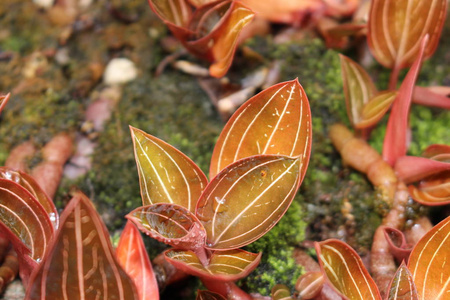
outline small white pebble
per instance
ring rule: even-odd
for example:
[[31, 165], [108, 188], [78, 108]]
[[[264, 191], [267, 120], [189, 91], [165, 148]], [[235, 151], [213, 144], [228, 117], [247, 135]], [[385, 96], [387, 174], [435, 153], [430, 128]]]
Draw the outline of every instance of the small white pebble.
[[33, 0], [33, 1], [37, 6], [48, 9], [48, 8], [52, 7], [55, 1], [56, 0]]
[[113, 58], [108, 64], [103, 75], [103, 79], [105, 84], [109, 85], [122, 84], [134, 80], [137, 76], [137, 70], [134, 63], [130, 60], [125, 58]]

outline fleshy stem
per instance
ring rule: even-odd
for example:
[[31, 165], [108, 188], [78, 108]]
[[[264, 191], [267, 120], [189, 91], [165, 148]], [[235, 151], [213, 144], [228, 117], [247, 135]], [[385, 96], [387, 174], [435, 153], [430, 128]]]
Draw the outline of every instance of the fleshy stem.
[[389, 84], [388, 89], [392, 91], [395, 91], [397, 88], [397, 83], [400, 70], [400, 69], [397, 64], [393, 67], [393, 68], [390, 74]]

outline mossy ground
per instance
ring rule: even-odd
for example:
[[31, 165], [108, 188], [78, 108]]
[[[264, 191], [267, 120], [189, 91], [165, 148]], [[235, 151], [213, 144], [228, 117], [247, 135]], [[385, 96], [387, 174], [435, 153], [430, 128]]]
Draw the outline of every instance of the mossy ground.
[[[56, 198], [59, 209], [67, 202], [69, 190], [77, 185], [93, 200], [110, 230], [120, 229], [124, 222], [123, 215], [141, 204], [137, 175], [128, 125], [139, 128], [168, 142], [187, 154], [206, 172], [214, 143], [224, 125], [206, 95], [200, 88], [195, 78], [169, 68], [159, 77], [154, 76], [155, 67], [167, 54], [160, 45], [167, 32], [166, 28], [151, 13], [145, 1], [111, 1], [138, 21], [128, 24], [111, 17], [105, 5], [106, 1], [96, 1], [87, 15], [95, 19], [95, 27], [75, 33], [63, 46], [58, 43], [62, 28], [52, 25], [45, 12], [21, 0], [5, 0], [0, 5], [0, 52], [11, 52], [12, 58], [0, 60], [0, 92], [16, 91], [0, 119], [0, 165], [4, 163], [12, 147], [30, 138], [40, 147], [59, 131], [78, 132], [84, 118], [84, 111], [91, 102], [91, 94], [104, 88], [100, 80], [92, 80], [88, 71], [90, 63], [106, 64], [112, 57], [129, 57], [139, 68], [139, 78], [124, 87], [122, 98], [102, 132], [96, 141], [98, 145], [93, 156], [93, 167], [87, 175], [75, 181], [64, 180]], [[277, 283], [288, 284], [291, 289], [302, 270], [292, 259], [292, 250], [305, 239], [315, 240], [336, 237], [347, 241], [361, 253], [366, 252], [370, 245], [373, 232], [380, 222], [380, 200], [364, 176], [342, 165], [340, 158], [328, 139], [328, 126], [338, 121], [348, 125], [342, 88], [339, 60], [336, 51], [326, 49], [320, 40], [310, 39], [275, 45], [271, 37], [250, 39], [246, 45], [262, 55], [267, 65], [274, 60], [280, 61], [282, 68], [280, 82], [298, 77], [309, 98], [312, 113], [313, 139], [311, 161], [299, 194], [282, 220], [265, 236], [245, 249], [264, 253], [261, 265], [249, 276], [240, 282], [248, 291], [268, 295], [272, 286]], [[417, 156], [428, 145], [434, 143], [450, 143], [448, 132], [449, 112], [413, 105], [411, 114], [412, 142], [409, 152]], [[450, 85], [450, 59], [447, 40], [431, 60], [425, 63], [419, 79], [420, 84]], [[46, 57], [46, 66], [37, 78], [24, 80], [22, 70], [32, 52], [55, 50], [64, 47], [68, 49], [69, 61], [66, 65], [59, 65], [52, 56]], [[238, 51], [235, 63], [230, 73], [230, 79], [239, 78], [258, 64], [249, 61]], [[381, 150], [386, 120], [373, 132], [371, 144], [377, 149]], [[379, 67], [373, 67], [372, 71], [380, 88], [387, 82], [388, 72]], [[163, 246], [147, 239], [152, 258]], [[351, 204], [354, 221], [341, 212], [346, 203]], [[192, 292], [185, 299], [195, 297]]]

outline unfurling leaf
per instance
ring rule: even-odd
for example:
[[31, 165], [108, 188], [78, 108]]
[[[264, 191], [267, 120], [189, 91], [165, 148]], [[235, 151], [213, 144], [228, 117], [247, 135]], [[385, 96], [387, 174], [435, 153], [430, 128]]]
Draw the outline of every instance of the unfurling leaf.
[[363, 107], [361, 115], [361, 120], [355, 127], [360, 129], [370, 127], [378, 123], [388, 110], [398, 95], [396, 91], [384, 91], [377, 94], [377, 95], [370, 99], [368, 103]]
[[140, 232], [132, 222], [128, 221], [124, 229], [121, 234], [119, 242], [116, 251], [116, 255], [119, 262], [125, 271], [133, 280], [138, 292], [139, 300], [159, 300], [159, 293], [158, 286], [154, 272], [142, 238]]
[[263, 235], [272, 228], [285, 213], [298, 189], [300, 180], [300, 173], [303, 161], [301, 157], [293, 158], [285, 156], [261, 155], [242, 159], [230, 165], [215, 177], [206, 188], [197, 204], [196, 215], [203, 224], [207, 233], [207, 242], [206, 247], [210, 249], [221, 250], [238, 248], [249, 244]]
[[219, 294], [214, 292], [202, 290], [198, 290], [197, 293], [196, 300], [226, 300], [226, 298]]
[[210, 172], [210, 178], [212, 178], [228, 165], [242, 158], [260, 154], [270, 154], [292, 156], [302, 156], [302, 163], [301, 178], [303, 178], [308, 164], [311, 147], [311, 116], [307, 96], [297, 80], [293, 80], [275, 85], [263, 91], [249, 100], [238, 109], [225, 126], [216, 144], [211, 161]]
[[184, 272], [202, 278], [210, 279], [216, 281], [222, 281], [226, 282], [233, 281], [246, 277], [249, 273], [255, 269], [259, 263], [261, 258], [261, 253], [258, 254], [252, 253], [239, 249], [224, 251], [216, 251], [212, 253], [207, 266], [203, 265], [200, 260], [193, 251], [170, 249], [165, 252], [165, 258], [173, 265]]
[[372, 53], [381, 64], [388, 68], [404, 68], [412, 65], [421, 51], [421, 47], [420, 43], [427, 34], [430, 36], [430, 40], [423, 52], [425, 58], [431, 57], [437, 46], [441, 33], [447, 10], [447, 0], [430, 0], [426, 1], [416, 0], [373, 0], [371, 6], [368, 27], [368, 43]]
[[376, 299], [381, 300], [381, 296], [375, 283], [365, 268], [358, 254], [349, 246], [343, 242], [338, 240], [331, 239], [326, 241], [315, 244], [317, 254], [319, 258], [320, 267], [333, 287], [343, 296], [351, 300], [355, 299], [364, 300]]
[[450, 217], [448, 217], [435, 226], [427, 233], [421, 239], [416, 245], [412, 251], [409, 260], [408, 267], [412, 274], [420, 300], [432, 299], [435, 300], [442, 300], [447, 299], [450, 292], [450, 266], [449, 262], [450, 236]]
[[157, 240], [176, 247], [180, 247], [186, 249], [196, 249], [204, 246], [206, 233], [200, 222], [195, 215], [182, 206], [162, 203], [140, 207], [129, 213], [126, 217], [134, 223], [141, 231]]
[[0, 167], [0, 178], [7, 179], [13, 181], [21, 186], [27, 190], [30, 194], [36, 198], [42, 206], [47, 213], [49, 217], [55, 228], [57, 228], [59, 223], [59, 216], [56, 210], [56, 208], [53, 202], [42, 189], [34, 179], [34, 178], [26, 173], [21, 171], [17, 171], [7, 167]]
[[306, 300], [309, 299], [313, 299], [318, 296], [321, 291], [323, 287], [324, 281], [324, 275], [320, 272], [307, 272], [298, 278], [296, 283], [295, 288], [299, 293], [299, 297]]
[[362, 121], [362, 112], [364, 107], [377, 92], [376, 88], [372, 80], [366, 71], [358, 64], [349, 58], [343, 55], [340, 55], [342, 77], [343, 81], [345, 98], [346, 100], [347, 114], [354, 127]]
[[282, 284], [276, 284], [271, 290], [271, 295], [273, 300], [292, 300], [291, 294], [289, 289], [286, 285]]
[[410, 253], [412, 249], [407, 243], [404, 234], [399, 230], [395, 228], [389, 227], [384, 227], [383, 229], [385, 237], [389, 244], [389, 249], [392, 254], [398, 262], [407, 261], [409, 257]]
[[53, 242], [47, 250], [44, 258], [36, 271], [32, 274], [25, 298], [26, 300], [39, 299], [82, 299], [139, 300], [133, 283], [120, 266], [115, 257], [106, 228], [89, 199], [81, 193], [77, 193], [68, 205], [61, 216], [60, 226]]
[[443, 205], [450, 204], [450, 171], [445, 171], [426, 178], [420, 182], [417, 186], [413, 185], [408, 185], [409, 192], [412, 198], [416, 201], [424, 205], [433, 206], [438, 206]]
[[36, 198], [32, 195], [24, 188], [17, 183], [6, 179], [0, 179], [0, 225], [5, 233], [12, 242], [16, 251], [23, 255], [29, 255], [33, 260], [37, 262], [41, 261], [54, 233], [54, 228], [49, 217], [43, 207]]
[[424, 51], [428, 41], [428, 36], [425, 36], [422, 40], [420, 49], [417, 58], [407, 74], [400, 87], [397, 98], [394, 101], [388, 122], [385, 137], [383, 144], [383, 159], [393, 167], [398, 158], [403, 156], [406, 154], [407, 146], [407, 140], [408, 118], [412, 95], [415, 83], [422, 63]]
[[411, 274], [403, 261], [393, 278], [388, 289], [388, 296], [387, 300], [419, 300], [416, 288]]
[[139, 176], [142, 199], [144, 205], [148, 205], [158, 203], [170, 203], [180, 205], [193, 212], [197, 201], [207, 184], [207, 179], [198, 166], [184, 154], [170, 145], [136, 128], [130, 127], [134, 145], [135, 157]]
[[9, 93], [5, 95], [0, 95], [0, 114], [4, 108], [9, 100], [10, 99], [10, 95]]

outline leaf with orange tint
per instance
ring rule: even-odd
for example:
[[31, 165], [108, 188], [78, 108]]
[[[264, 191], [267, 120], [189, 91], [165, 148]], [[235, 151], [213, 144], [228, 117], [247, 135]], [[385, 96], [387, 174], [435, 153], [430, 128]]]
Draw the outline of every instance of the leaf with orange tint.
[[342, 77], [344, 88], [345, 100], [346, 98], [347, 114], [353, 127], [362, 121], [362, 112], [364, 107], [377, 92], [376, 88], [372, 80], [366, 71], [358, 64], [349, 58], [343, 55], [339, 55], [340, 57]]
[[291, 297], [290, 289], [285, 285], [283, 284], [276, 284], [271, 290], [271, 292], [272, 300], [290, 300], [295, 299]]
[[442, 300], [447, 299], [450, 292], [450, 265], [449, 260], [450, 238], [450, 217], [448, 217], [435, 226], [421, 238], [412, 251], [409, 260], [408, 267], [412, 274], [420, 300], [432, 299], [435, 300]]
[[298, 296], [302, 299], [313, 299], [318, 296], [322, 289], [324, 282], [324, 275], [320, 272], [313, 272], [311, 271], [306, 273], [299, 277], [294, 288], [299, 292]]
[[34, 261], [38, 262], [42, 259], [54, 233], [54, 228], [49, 217], [43, 207], [36, 198], [32, 195], [24, 188], [18, 184], [10, 180], [4, 179], [0, 179], [0, 223], [3, 231], [13, 243], [15, 250], [24, 255], [29, 255]]
[[0, 95], [0, 114], [4, 108], [9, 100], [10, 99], [10, 95], [9, 93], [5, 95]]
[[303, 161], [300, 157], [292, 158], [285, 156], [261, 155], [247, 158], [237, 161], [226, 168], [212, 180], [199, 200], [197, 206], [196, 215], [203, 224], [207, 233], [207, 248], [218, 250], [232, 249], [242, 247], [256, 240], [272, 228], [284, 214], [288, 208], [299, 187], [300, 173]]
[[315, 242], [315, 246], [321, 268], [331, 284], [341, 295], [351, 300], [356, 299], [363, 300], [377, 299], [381, 300], [381, 296], [375, 283], [365, 268], [358, 254], [349, 246], [343, 242], [335, 239], [331, 239], [320, 243]]
[[214, 292], [203, 290], [198, 290], [197, 293], [196, 300], [226, 300], [226, 298], [219, 294]]
[[185, 155], [177, 149], [161, 140], [133, 127], [130, 127], [134, 146], [135, 157], [138, 171], [142, 198], [144, 205], [159, 203], [170, 203], [180, 205], [193, 212], [197, 201], [207, 184], [207, 178], [196, 164]]
[[397, 98], [394, 101], [388, 122], [384, 141], [382, 155], [384, 160], [392, 166], [393, 166], [398, 158], [403, 156], [406, 154], [407, 146], [407, 140], [408, 118], [412, 95], [415, 83], [422, 63], [424, 51], [428, 41], [428, 36], [425, 36], [422, 40], [420, 49], [418, 56], [413, 65], [408, 72], [400, 87]]
[[116, 249], [116, 255], [119, 262], [125, 271], [131, 278], [133, 280], [138, 292], [139, 300], [159, 300], [159, 291], [158, 286], [154, 272], [142, 238], [140, 232], [132, 222], [128, 221], [123, 231], [122, 231], [118, 245]]
[[297, 79], [275, 85], [261, 92], [249, 100], [237, 110], [227, 123], [218, 139], [212, 156], [210, 168], [210, 178], [212, 178], [228, 165], [242, 158], [260, 154], [270, 154], [292, 156], [302, 156], [301, 178], [303, 178], [308, 164], [311, 148], [311, 115], [308, 100], [303, 89]]
[[408, 186], [409, 193], [414, 200], [424, 205], [433, 206], [439, 206], [443, 205], [450, 204], [450, 171], [445, 171], [428, 177], [420, 182], [417, 186], [411, 185]]
[[107, 229], [89, 199], [81, 193], [77, 193], [67, 206], [61, 216], [60, 227], [52, 243], [46, 252], [45, 256], [38, 268], [33, 274], [29, 283], [25, 299], [29, 300], [36, 299], [97, 299], [120, 300], [139, 300], [133, 282], [122, 269], [115, 256]]
[[48, 215], [55, 228], [57, 228], [59, 223], [59, 216], [56, 210], [56, 208], [53, 202], [42, 189], [34, 179], [34, 178], [26, 173], [21, 171], [17, 171], [7, 167], [0, 167], [0, 178], [7, 179], [13, 181], [18, 184], [24, 188], [33, 196], [38, 200]]
[[174, 25], [182, 27], [186, 27], [187, 26], [192, 14], [192, 10], [189, 4], [186, 0], [149, 0], [150, 7], [164, 22], [173, 24]]
[[384, 91], [379, 93], [375, 96], [369, 100], [369, 102], [365, 104], [362, 110], [361, 115], [361, 119], [359, 123], [354, 126], [359, 129], [366, 128], [373, 126], [379, 122], [389, 109], [391, 105], [397, 97], [397, 91]]
[[403, 261], [395, 274], [389, 286], [388, 291], [388, 296], [387, 300], [419, 300], [416, 288], [411, 274]]
[[186, 273], [203, 278], [210, 279], [216, 281], [234, 281], [245, 277], [256, 268], [260, 261], [261, 257], [261, 253], [255, 254], [239, 249], [224, 251], [216, 251], [212, 253], [207, 266], [204, 266], [194, 252], [187, 250], [182, 250], [170, 249], [164, 252], [166, 260], [168, 260], [172, 265]]
[[411, 251], [411, 247], [407, 244], [406, 239], [403, 233], [399, 230], [395, 228], [391, 227], [387, 227], [383, 226], [384, 234], [389, 246], [390, 253], [396, 258], [397, 262], [407, 261], [409, 257]]
[[415, 0], [373, 0], [370, 11], [368, 26], [368, 43], [372, 53], [379, 62], [386, 67], [399, 69], [411, 66], [414, 62], [421, 51], [421, 46], [420, 44], [426, 34], [430, 35], [430, 40], [423, 52], [426, 59], [433, 54], [438, 44], [447, 10], [447, 0], [431, 0], [427, 1]]
[[206, 234], [201, 224], [193, 213], [181, 206], [162, 203], [140, 207], [129, 213], [126, 217], [136, 225], [141, 231], [157, 240], [176, 247], [180, 247], [186, 249], [195, 249], [204, 246], [205, 238]]
[[427, 147], [422, 154], [422, 156], [438, 161], [450, 163], [450, 147], [449, 145], [439, 144], [434, 144]]

